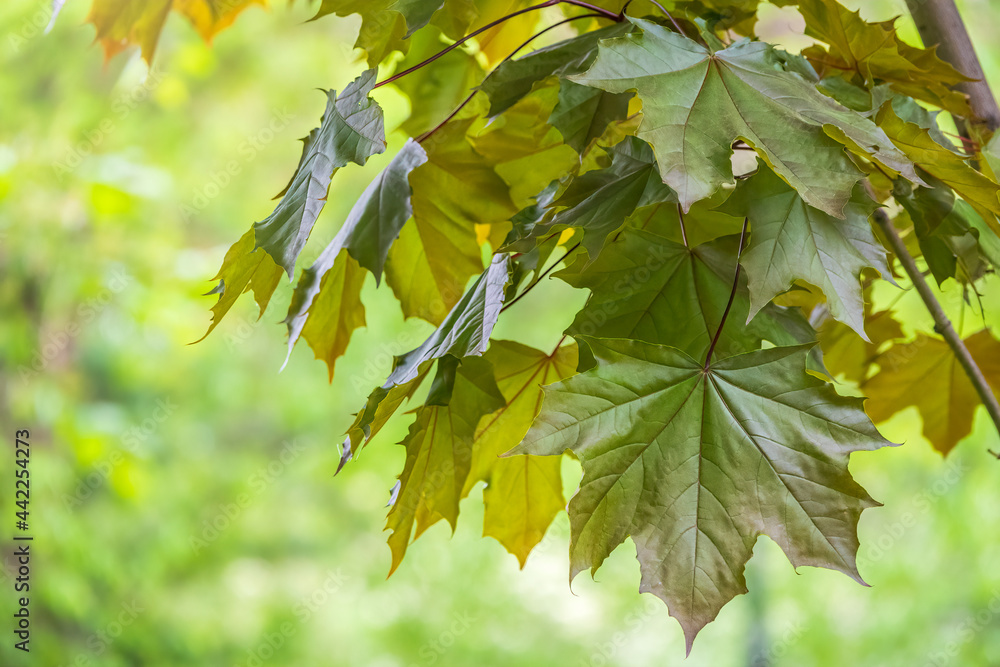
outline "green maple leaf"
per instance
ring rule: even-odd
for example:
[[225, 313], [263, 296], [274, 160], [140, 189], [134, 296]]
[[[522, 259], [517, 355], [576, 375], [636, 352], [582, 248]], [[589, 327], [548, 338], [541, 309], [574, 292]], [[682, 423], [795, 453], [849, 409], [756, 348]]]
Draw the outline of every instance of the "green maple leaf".
[[963, 282], [972, 282], [983, 276], [986, 267], [981, 258], [981, 240], [983, 255], [991, 256], [994, 262], [998, 259], [997, 248], [1000, 242], [970, 204], [956, 197], [953, 191], [930, 176], [924, 178], [935, 188], [896, 188], [895, 199], [906, 212], [899, 217], [904, 221], [907, 217], [912, 222], [921, 253], [939, 286], [949, 278], [959, 277]]
[[848, 473], [849, 454], [887, 446], [862, 410], [860, 399], [840, 397], [830, 385], [804, 372], [808, 346], [770, 348], [725, 359], [708, 366], [676, 349], [627, 340], [586, 339], [598, 362], [597, 368], [546, 389], [542, 411], [516, 453], [558, 455], [569, 449], [581, 460], [585, 475], [569, 506], [571, 525], [571, 578], [587, 568], [594, 571], [627, 536], [635, 542], [642, 575], [640, 590], [660, 596], [684, 629], [689, 653], [694, 637], [730, 599], [747, 591], [743, 572], [758, 536], [767, 535], [781, 547], [794, 566], [816, 566], [839, 570], [862, 582], [856, 566], [857, 526], [862, 510], [877, 505]]
[[[581, 259], [555, 275], [575, 287], [591, 289], [592, 295], [569, 329], [572, 334], [612, 338], [630, 338], [675, 347], [693, 356], [704, 356], [722, 321], [732, 289], [739, 237], [725, 237], [691, 249], [647, 231], [629, 228], [606, 248], [599, 258], [589, 265]], [[729, 356], [758, 349], [764, 338], [780, 345], [800, 342], [786, 332], [786, 318], [776, 317], [777, 307], [769, 308], [749, 321], [750, 300], [743, 277], [716, 347], [717, 356]]]
[[363, 166], [370, 156], [383, 152], [386, 146], [382, 110], [368, 95], [375, 83], [376, 70], [368, 70], [347, 86], [339, 96], [333, 91], [327, 91], [327, 106], [320, 125], [306, 137], [300, 162], [277, 207], [266, 219], [254, 225], [256, 247], [262, 248], [292, 277], [296, 260], [305, 244], [325, 203], [331, 180], [336, 171], [350, 161]]
[[885, 252], [873, 232], [868, 218], [877, 206], [858, 185], [845, 209], [842, 220], [810, 206], [791, 188], [762, 163], [755, 175], [740, 184], [721, 209], [729, 214], [747, 216], [751, 226], [750, 244], [740, 260], [747, 273], [751, 302], [750, 317], [754, 315], [777, 295], [789, 289], [795, 280], [803, 280], [822, 289], [833, 317], [847, 324], [864, 337], [864, 303], [861, 292], [860, 273], [867, 268], [875, 268], [883, 275], [890, 276]]
[[[439, 366], [439, 375], [434, 384], [447, 383], [449, 388], [432, 387], [431, 394], [450, 393], [446, 404], [426, 404], [417, 410], [415, 419], [402, 443], [407, 451], [404, 467], [399, 477], [399, 490], [388, 515], [386, 528], [393, 531], [388, 540], [392, 553], [391, 575], [402, 561], [415, 529], [414, 539], [418, 538], [427, 528], [442, 519], [448, 520], [454, 531], [459, 511], [459, 503], [471, 464], [472, 442], [476, 427], [481, 417], [503, 406], [504, 400], [496, 386], [489, 363], [481, 359], [473, 358], [464, 361], [456, 370], [457, 360], [453, 360], [446, 366]], [[448, 379], [442, 378], [441, 368], [447, 368]]]
[[630, 94], [614, 94], [575, 83], [567, 79], [560, 80], [558, 101], [547, 121], [562, 134], [565, 143], [581, 154], [585, 153], [597, 139], [603, 135], [610, 123], [624, 119], [627, 115]]
[[478, 481], [488, 483], [484, 490], [485, 512], [483, 535], [495, 538], [524, 565], [530, 552], [543, 537], [556, 514], [565, 507], [560, 470], [562, 464], [557, 457], [528, 457], [498, 458], [522, 440], [539, 410], [542, 399], [542, 387], [575, 374], [577, 355], [576, 345], [561, 345], [551, 355], [515, 342], [499, 340], [493, 342], [483, 357], [493, 367], [499, 389], [505, 400], [505, 405], [481, 418], [473, 439], [470, 471], [462, 496], [468, 494]]
[[630, 19], [643, 32], [601, 42], [595, 64], [584, 74], [569, 77], [572, 81], [615, 93], [635, 90], [643, 105], [643, 116], [637, 135], [653, 146], [663, 181], [675, 190], [686, 213], [695, 202], [709, 197], [724, 184], [734, 182], [730, 160], [732, 143], [738, 139], [747, 143], [811, 205], [839, 218], [862, 174], [845, 153], [845, 146], [915, 181], [919, 181], [909, 161], [870, 120], [834, 102], [797, 74], [783, 70], [771, 45], [744, 40], [715, 52], [662, 26], [642, 19]]

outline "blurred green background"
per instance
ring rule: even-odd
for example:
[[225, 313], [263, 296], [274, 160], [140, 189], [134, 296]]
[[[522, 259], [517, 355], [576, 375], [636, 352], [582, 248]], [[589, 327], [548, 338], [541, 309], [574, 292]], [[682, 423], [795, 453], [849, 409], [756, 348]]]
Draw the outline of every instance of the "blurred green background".
[[[48, 35], [49, 0], [8, 0], [0, 4], [0, 377], [2, 560], [0, 571], [0, 665], [148, 666], [675, 665], [705, 666], [1000, 665], [1000, 464], [984, 452], [999, 445], [981, 411], [973, 433], [944, 462], [919, 435], [919, 415], [910, 409], [883, 427], [886, 436], [905, 446], [853, 458], [852, 472], [885, 507], [864, 514], [860, 568], [871, 589], [833, 572], [803, 568], [797, 574], [772, 542], [760, 539], [748, 571], [750, 593], [735, 600], [702, 632], [686, 662], [682, 633], [659, 600], [637, 594], [638, 568], [631, 545], [621, 547], [598, 574], [567, 585], [568, 520], [562, 514], [523, 570], [495, 541], [481, 538], [482, 499], [467, 499], [456, 535], [439, 523], [413, 546], [399, 572], [386, 581], [390, 559], [382, 531], [387, 494], [402, 463], [406, 418], [399, 418], [335, 480], [341, 435], [369, 390], [384, 379], [394, 341], [429, 332], [425, 322], [403, 322], [390, 291], [366, 285], [368, 328], [356, 334], [333, 382], [303, 344], [283, 372], [285, 289], [259, 321], [250, 298], [242, 300], [214, 334], [200, 344], [214, 297], [203, 297], [228, 245], [266, 214], [297, 162], [300, 138], [318, 123], [325, 100], [316, 88], [341, 88], [363, 69], [352, 49], [358, 18], [313, 21], [305, 2], [250, 10], [207, 47], [183, 19], [171, 17], [150, 71], [133, 50], [105, 64], [85, 19], [89, 2], [73, 0]], [[32, 446], [31, 655], [13, 649], [13, 438], [19, 428], [30, 429]], [[496, 335], [550, 348], [586, 296], [551, 280], [502, 321]], [[309, 261], [335, 232], [357, 194], [389, 158], [339, 172], [304, 261]], [[960, 2], [988, 72], [1000, 76], [1000, 3]], [[795, 13], [766, 8], [760, 32], [797, 48]], [[406, 119], [410, 103], [390, 86], [376, 91], [391, 131]], [[869, 20], [905, 13], [902, 2], [863, 2]], [[571, 490], [580, 470], [567, 460], [565, 480]], [[393, 131], [389, 152], [405, 140]]]

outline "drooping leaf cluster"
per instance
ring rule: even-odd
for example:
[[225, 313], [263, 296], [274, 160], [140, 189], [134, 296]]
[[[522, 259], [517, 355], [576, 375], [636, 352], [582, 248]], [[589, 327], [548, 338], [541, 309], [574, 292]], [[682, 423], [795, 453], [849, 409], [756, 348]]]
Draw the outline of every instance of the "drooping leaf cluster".
[[[757, 0], [676, 0], [672, 2], [475, 0], [322, 0], [318, 16], [361, 14], [358, 46], [371, 69], [327, 98], [320, 125], [305, 139], [301, 160], [273, 213], [251, 227], [229, 251], [218, 274], [212, 329], [245, 291], [252, 291], [262, 313], [285, 274], [296, 278], [286, 323], [290, 351], [301, 337], [332, 373], [365, 318], [361, 295], [367, 273], [389, 286], [406, 317], [421, 317], [437, 328], [423, 344], [397, 358], [392, 372], [360, 408], [344, 443], [344, 461], [373, 438], [405, 402], [415, 406], [387, 523], [394, 571], [412, 540], [441, 519], [456, 525], [460, 501], [485, 481], [486, 529], [523, 563], [564, 504], [559, 459], [568, 451], [583, 463], [583, 480], [569, 504], [571, 574], [597, 567], [628, 537], [638, 549], [642, 589], [663, 598], [691, 641], [731, 598], [747, 590], [743, 570], [759, 535], [773, 538], [793, 564], [833, 568], [857, 579], [858, 519], [875, 502], [847, 471], [850, 454], [888, 445], [872, 424], [915, 406], [931, 444], [945, 454], [971, 430], [977, 395], [947, 346], [931, 328], [903, 322], [893, 308], [873, 310], [871, 293], [883, 279], [910, 288], [873, 220], [885, 215], [935, 282], [960, 286], [970, 309], [983, 308], [985, 290], [1000, 261], [999, 143], [980, 128], [959, 141], [943, 121], [969, 117], [968, 103], [952, 86], [967, 79], [930, 50], [903, 42], [891, 22], [871, 23], [832, 0], [782, 0], [801, 14], [816, 45], [792, 54], [754, 37]], [[554, 349], [540, 350], [491, 336], [499, 317], [550, 275], [591, 295]], [[96, 0], [92, 17], [109, 52], [131, 39], [150, 57], [162, 16], [172, 5], [211, 34], [249, 3], [112, 3]], [[336, 172], [391, 148], [396, 156], [361, 195], [334, 238], [310, 266], [295, 270]], [[967, 344], [994, 389], [1000, 391], [1000, 342], [985, 328], [968, 336]], [[410, 118], [387, 134], [375, 87], [394, 85], [413, 102]], [[859, 385], [869, 401], [839, 395], [833, 377]]]

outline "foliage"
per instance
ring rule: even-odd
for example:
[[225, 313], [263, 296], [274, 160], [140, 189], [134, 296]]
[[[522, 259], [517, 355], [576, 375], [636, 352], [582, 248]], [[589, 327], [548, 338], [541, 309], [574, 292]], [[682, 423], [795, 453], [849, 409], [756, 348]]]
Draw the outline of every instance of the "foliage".
[[[891, 23], [868, 23], [833, 0], [803, 0], [796, 4], [817, 44], [795, 55], [754, 37], [755, 0], [710, 0], [660, 3], [403, 0], [370, 3], [324, 0], [317, 16], [362, 14], [358, 42], [371, 68], [329, 101], [320, 126], [306, 138], [302, 158], [275, 211], [232, 246], [219, 272], [213, 329], [241, 294], [251, 290], [262, 310], [307, 243], [336, 170], [364, 162], [388, 144], [374, 89], [391, 82], [411, 98], [410, 138], [362, 196], [327, 249], [298, 279], [286, 320], [290, 349], [301, 335], [331, 371], [365, 317], [360, 296], [365, 270], [386, 280], [405, 314], [438, 326], [425, 343], [398, 357], [385, 384], [374, 389], [347, 436], [344, 460], [366, 444], [427, 379], [431, 383], [404, 442], [407, 458], [388, 513], [394, 571], [411, 541], [441, 518], [455, 526], [461, 498], [486, 480], [487, 530], [523, 563], [562, 503], [557, 467], [547, 461], [570, 451], [583, 463], [584, 477], [568, 509], [572, 529], [571, 572], [594, 569], [628, 536], [637, 545], [642, 587], [665, 600], [691, 642], [732, 597], [746, 591], [743, 571], [758, 535], [769, 535], [795, 564], [840, 570], [857, 579], [857, 519], [874, 502], [847, 471], [849, 454], [888, 445], [871, 424], [915, 404], [935, 447], [946, 454], [971, 429], [974, 394], [942, 341], [930, 331], [902, 332], [892, 312], [872, 311], [864, 298], [880, 278], [905, 284], [871, 220], [886, 214], [939, 284], [955, 281], [971, 307], [983, 308], [984, 283], [997, 268], [998, 191], [988, 136], [967, 137], [953, 146], [935, 109], [960, 117], [969, 113], [964, 98], [950, 88], [965, 78], [929, 50], [903, 43]], [[559, 266], [558, 278], [591, 294], [567, 332], [580, 347], [570, 354], [566, 337], [549, 353], [490, 338], [499, 318]], [[466, 101], [445, 85], [405, 83], [437, 66], [434, 54], [376, 82], [379, 68], [391, 68], [429, 33], [450, 41], [461, 81], [482, 81]], [[164, 12], [124, 2], [112, 22], [98, 1], [92, 16], [107, 47], [132, 39], [150, 60]], [[542, 10], [561, 9], [562, 41], [517, 58], [537, 33]], [[991, 364], [1000, 354], [1000, 342], [986, 329], [968, 339], [975, 358]], [[422, 103], [438, 91], [460, 101], [452, 113], [430, 119]], [[871, 402], [839, 396], [829, 375], [857, 381]], [[936, 381], [950, 388], [946, 396], [902, 390], [901, 386]], [[922, 362], [900, 370], [891, 360], [912, 357], [918, 347]], [[242, 6], [214, 15], [213, 31]], [[743, 150], [756, 156], [753, 166], [732, 158]]]

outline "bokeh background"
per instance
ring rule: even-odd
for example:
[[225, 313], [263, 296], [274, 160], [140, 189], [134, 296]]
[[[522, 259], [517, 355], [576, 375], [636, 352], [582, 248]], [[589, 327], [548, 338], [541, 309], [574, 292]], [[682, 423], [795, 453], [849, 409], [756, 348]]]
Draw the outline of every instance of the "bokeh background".
[[[390, 559], [382, 531], [388, 492], [402, 464], [406, 418], [398, 418], [335, 480], [341, 436], [369, 390], [384, 379], [394, 339], [428, 333], [425, 322], [403, 322], [390, 291], [366, 285], [368, 328], [357, 332], [332, 384], [305, 344], [296, 349], [283, 373], [285, 289], [259, 321], [249, 297], [240, 302], [214, 334], [200, 344], [214, 297], [203, 297], [228, 245], [264, 216], [297, 162], [300, 138], [318, 123], [325, 99], [315, 88], [341, 88], [364, 68], [351, 50], [358, 17], [307, 22], [313, 9], [300, 2], [247, 11], [209, 47], [177, 16], [170, 18], [151, 70], [131, 51], [105, 64], [86, 19], [88, 0], [69, 1], [51, 33], [42, 34], [50, 13], [48, 0], [5, 0], [0, 6], [0, 417], [3, 448], [0, 458], [0, 665], [151, 666], [671, 665], [709, 666], [1000, 665], [1000, 463], [985, 453], [998, 440], [980, 410], [974, 432], [945, 461], [920, 437], [920, 417], [910, 409], [882, 427], [902, 447], [853, 457], [851, 471], [885, 507], [864, 513], [860, 570], [871, 589], [833, 572], [803, 568], [796, 573], [774, 544], [762, 537], [748, 569], [750, 593], [735, 600], [703, 631], [686, 661], [681, 630], [657, 599], [637, 593], [638, 568], [630, 542], [620, 547], [596, 576], [567, 584], [568, 519], [562, 514], [524, 569], [493, 540], [482, 538], [482, 499], [467, 499], [455, 536], [440, 522], [412, 547], [400, 571], [386, 581]], [[13, 650], [13, 433], [30, 428], [32, 447], [31, 655]], [[551, 280], [502, 320], [496, 335], [550, 348], [586, 295]], [[338, 174], [304, 262], [332, 237], [357, 194], [389, 159], [384, 155]], [[1000, 89], [1000, 2], [960, 2], [995, 91]], [[760, 32], [796, 48], [804, 45], [794, 11], [765, 7]], [[391, 131], [407, 118], [410, 102], [390, 86], [376, 91]], [[903, 2], [863, 2], [869, 20], [905, 14]], [[580, 478], [578, 466], [565, 462], [568, 492]], [[405, 139], [394, 131], [389, 151]]]

